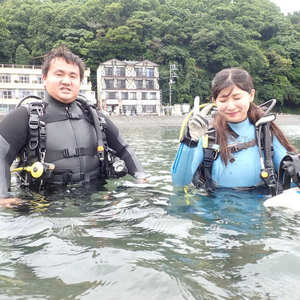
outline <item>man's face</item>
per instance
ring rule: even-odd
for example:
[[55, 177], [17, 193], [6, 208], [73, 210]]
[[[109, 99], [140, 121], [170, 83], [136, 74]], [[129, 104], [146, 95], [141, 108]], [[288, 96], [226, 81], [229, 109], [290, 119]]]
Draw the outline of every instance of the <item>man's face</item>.
[[77, 97], [79, 93], [80, 89], [80, 84], [81, 84], [79, 67], [73, 63], [69, 64], [62, 58], [56, 58], [51, 61], [49, 69], [47, 75], [43, 77], [45, 87], [47, 91], [52, 97], [61, 102], [67, 104], [73, 102]]

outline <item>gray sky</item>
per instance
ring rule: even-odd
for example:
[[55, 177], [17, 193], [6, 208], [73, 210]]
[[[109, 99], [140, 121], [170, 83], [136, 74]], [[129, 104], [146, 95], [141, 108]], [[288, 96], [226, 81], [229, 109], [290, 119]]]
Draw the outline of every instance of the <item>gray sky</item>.
[[273, 2], [278, 6], [279, 6], [281, 10], [284, 14], [291, 13], [295, 11], [300, 11], [300, 1], [298, 0], [270, 0]]

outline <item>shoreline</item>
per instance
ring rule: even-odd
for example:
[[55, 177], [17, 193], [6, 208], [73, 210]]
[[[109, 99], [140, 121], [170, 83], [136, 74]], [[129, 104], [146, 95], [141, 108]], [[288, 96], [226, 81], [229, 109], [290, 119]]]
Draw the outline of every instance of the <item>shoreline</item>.
[[[118, 127], [128, 128], [133, 127], [180, 127], [185, 119], [186, 115], [178, 116], [159, 116], [155, 115], [151, 116], [124, 116], [118, 115], [120, 116], [109, 116], [108, 118]], [[300, 125], [300, 115], [284, 114], [277, 114], [275, 122], [278, 126], [285, 125]], [[0, 121], [5, 117], [6, 113], [0, 113]]]
[[[125, 128], [134, 127], [180, 127], [182, 124], [186, 116], [109, 116], [109, 119], [113, 121], [116, 126]], [[282, 114], [278, 114], [276, 118], [275, 122], [278, 126], [285, 125], [300, 125], [300, 115]]]

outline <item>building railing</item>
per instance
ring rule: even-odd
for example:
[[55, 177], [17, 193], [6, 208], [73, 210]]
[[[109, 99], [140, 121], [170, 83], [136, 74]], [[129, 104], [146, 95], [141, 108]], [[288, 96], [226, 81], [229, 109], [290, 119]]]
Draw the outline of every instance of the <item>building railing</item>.
[[143, 75], [131, 75], [121, 76], [113, 74], [111, 75], [105, 75], [107, 74], [100, 76], [104, 79], [105, 78], [128, 78], [132, 79], [136, 78], [143, 79], [159, 79], [159, 75], [155, 76], [156, 75], [151, 76]]
[[29, 69], [27, 68], [34, 69], [41, 69], [41, 66], [39, 65], [26, 65], [10, 64], [0, 64], [0, 67], [5, 68], [24, 68]]

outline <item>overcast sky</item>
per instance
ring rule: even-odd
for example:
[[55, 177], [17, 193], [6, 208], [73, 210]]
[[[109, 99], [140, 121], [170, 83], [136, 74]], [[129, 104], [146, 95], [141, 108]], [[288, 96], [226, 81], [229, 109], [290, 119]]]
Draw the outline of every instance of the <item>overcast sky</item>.
[[281, 10], [284, 14], [291, 13], [295, 11], [300, 11], [300, 0], [270, 0], [273, 2], [278, 6], [279, 6]]

